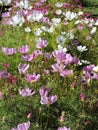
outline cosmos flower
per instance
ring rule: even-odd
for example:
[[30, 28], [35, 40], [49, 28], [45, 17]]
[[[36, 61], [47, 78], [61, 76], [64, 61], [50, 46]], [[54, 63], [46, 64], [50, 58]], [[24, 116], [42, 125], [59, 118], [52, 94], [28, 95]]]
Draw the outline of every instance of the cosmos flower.
[[37, 82], [40, 78], [41, 75], [39, 74], [34, 74], [36, 73], [32, 74], [28, 74], [25, 76], [25, 80], [31, 83]]
[[44, 39], [40, 38], [35, 42], [37, 42], [36, 47], [40, 49], [40, 48], [44, 48], [47, 47], [48, 43], [48, 41]]
[[42, 96], [47, 96], [51, 89], [52, 88], [46, 88], [46, 86], [42, 86], [39, 91], [39, 94]]
[[46, 88], [46, 86], [42, 86], [39, 91], [39, 93], [41, 96], [41, 102], [40, 100], [41, 104], [44, 104], [49, 105], [55, 103], [57, 100], [57, 96], [55, 95], [48, 96], [49, 92], [50, 92], [51, 88]]
[[65, 127], [60, 127], [56, 130], [70, 130], [70, 128], [68, 128], [64, 126]]
[[20, 74], [25, 74], [27, 71], [29, 67], [29, 64], [23, 64], [19, 63], [18, 68]]
[[13, 55], [13, 54], [17, 53], [16, 48], [12, 48], [2, 47], [2, 52], [7, 55]]
[[22, 54], [26, 54], [29, 50], [29, 46], [27, 45], [23, 45], [22, 47], [18, 48], [18, 52], [20, 52]]
[[18, 123], [17, 128], [13, 128], [10, 130], [28, 130], [30, 126], [30, 121], [27, 121], [29, 122], [19, 124]]
[[23, 30], [28, 33], [32, 31], [31, 30], [30, 27], [27, 27]]
[[87, 51], [88, 49], [87, 50], [86, 46], [79, 45], [81, 46], [77, 46], [77, 50], [81, 52]]
[[14, 26], [17, 26], [21, 27], [25, 21], [24, 17], [18, 14], [17, 14], [10, 19], [10, 24]]
[[69, 75], [73, 74], [73, 70], [64, 70], [60, 72], [60, 75], [63, 77], [69, 76]]
[[57, 100], [57, 96], [56, 95], [52, 95], [50, 96], [46, 97], [48, 96], [41, 96], [41, 104], [44, 104], [49, 105], [55, 103]]
[[32, 91], [32, 89], [29, 89], [27, 86], [25, 89], [19, 90], [19, 94], [24, 97], [27, 97], [32, 95], [35, 94], [35, 90]]
[[58, 63], [51, 65], [51, 66], [53, 70], [53, 72], [60, 72], [64, 70], [65, 66], [66, 65], [60, 64], [56, 64]]

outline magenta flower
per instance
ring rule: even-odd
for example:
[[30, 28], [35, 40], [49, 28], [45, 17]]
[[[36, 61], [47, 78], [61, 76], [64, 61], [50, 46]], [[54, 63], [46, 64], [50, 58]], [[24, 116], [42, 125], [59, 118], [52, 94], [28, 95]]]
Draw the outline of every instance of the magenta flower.
[[12, 55], [16, 53], [17, 53], [16, 48], [11, 48], [3, 47], [2, 50], [3, 53], [7, 55]]
[[19, 63], [18, 68], [20, 74], [25, 74], [27, 71], [29, 67], [29, 64], [23, 64]]
[[36, 73], [32, 74], [28, 74], [25, 76], [25, 80], [31, 83], [37, 82], [39, 80], [40, 76], [40, 74], [34, 74]]
[[28, 130], [30, 126], [30, 121], [28, 121], [28, 122], [20, 124], [17, 125], [17, 128], [13, 128], [10, 130]]
[[83, 93], [81, 93], [80, 96], [81, 101], [84, 101], [86, 98], [85, 94]]
[[42, 86], [39, 91], [40, 95], [43, 96], [47, 96], [51, 89], [52, 88], [47, 88], [44, 86]]
[[65, 127], [60, 127], [56, 130], [70, 130], [70, 128], [68, 128], [64, 126]]
[[10, 77], [11, 74], [6, 72], [7, 71], [0, 70], [0, 78], [6, 78]]
[[41, 104], [44, 104], [49, 105], [55, 103], [57, 100], [57, 96], [56, 95], [52, 95], [48, 97], [46, 96], [41, 96]]
[[66, 65], [56, 63], [56, 64], [51, 65], [51, 66], [53, 70], [53, 72], [60, 72], [64, 70], [65, 66]]
[[69, 76], [69, 75], [73, 74], [73, 70], [64, 70], [60, 72], [60, 75], [63, 77]]
[[2, 99], [3, 95], [2, 96], [2, 92], [0, 92], [0, 99]]
[[47, 47], [48, 43], [48, 41], [40, 38], [37, 43], [36, 47], [40, 49], [43, 48]]
[[24, 46], [24, 44], [22, 47], [18, 48], [18, 52], [20, 52], [22, 54], [26, 54], [29, 50], [29, 46], [27, 45]]
[[19, 94], [24, 97], [27, 97], [32, 95], [35, 94], [35, 90], [32, 91], [32, 89], [29, 89], [27, 86], [25, 89], [19, 90]]
[[6, 68], [8, 68], [10, 65], [11, 64], [5, 63], [2, 65]]

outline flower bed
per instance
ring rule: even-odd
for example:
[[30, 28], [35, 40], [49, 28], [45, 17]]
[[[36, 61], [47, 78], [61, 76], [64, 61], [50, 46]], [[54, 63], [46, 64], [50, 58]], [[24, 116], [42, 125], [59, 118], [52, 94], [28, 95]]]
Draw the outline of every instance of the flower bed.
[[2, 14], [2, 20], [0, 36], [0, 49], [1, 47], [0, 54], [0, 107], [1, 111], [0, 116], [0, 122], [1, 130], [80, 130], [91, 130], [89, 129], [98, 130], [98, 111], [97, 113], [98, 105], [98, 86], [97, 88], [98, 80], [98, 47], [97, 43], [98, 39], [98, 19], [88, 18], [83, 11], [81, 5], [77, 6], [70, 3], [67, 3], [61, 0], [61, 2], [55, 1], [45, 1], [47, 0], [33, 1], [26, 0], [24, 1], [20, 0], [18, 1], [14, 1], [12, 6], [9, 11]]

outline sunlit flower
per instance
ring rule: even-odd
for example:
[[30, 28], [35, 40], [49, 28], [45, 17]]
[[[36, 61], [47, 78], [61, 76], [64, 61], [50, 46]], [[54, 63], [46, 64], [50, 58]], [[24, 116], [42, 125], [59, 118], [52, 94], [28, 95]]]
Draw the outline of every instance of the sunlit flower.
[[13, 128], [10, 130], [28, 130], [30, 126], [30, 121], [28, 121], [28, 122], [20, 124], [17, 125], [17, 128]]
[[29, 89], [27, 86], [25, 89], [19, 90], [19, 94], [24, 97], [27, 97], [32, 95], [35, 94], [35, 90]]

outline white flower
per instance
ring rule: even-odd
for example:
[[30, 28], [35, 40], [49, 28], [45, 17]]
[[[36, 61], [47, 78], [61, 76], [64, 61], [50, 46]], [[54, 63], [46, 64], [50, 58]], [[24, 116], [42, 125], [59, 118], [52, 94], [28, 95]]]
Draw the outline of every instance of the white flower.
[[64, 44], [66, 40], [66, 38], [62, 35], [60, 35], [56, 37], [56, 42], [59, 44], [64, 45]]
[[9, 5], [11, 2], [11, 0], [0, 0], [0, 3], [5, 5]]
[[90, 64], [90, 62], [86, 60], [80, 60], [78, 63], [78, 65], [86, 64]]
[[61, 15], [62, 11], [60, 8], [58, 11], [57, 9], [55, 13], [58, 15]]
[[11, 19], [10, 24], [14, 26], [18, 26], [16, 25], [22, 26], [22, 25], [25, 21], [24, 17], [17, 14], [18, 15], [13, 16]]
[[77, 13], [79, 14], [77, 15], [83, 15], [83, 12], [81, 11]]
[[92, 34], [94, 34], [96, 32], [97, 28], [98, 27], [93, 27], [91, 31], [89, 32]]
[[55, 5], [56, 7], [61, 8], [63, 5], [63, 3], [61, 2], [57, 2]]
[[53, 18], [52, 21], [54, 23], [51, 23], [55, 26], [59, 26], [57, 25], [61, 22], [61, 18]]
[[58, 48], [58, 50], [61, 51], [67, 52], [67, 48], [65, 47], [64, 49], [59, 43]]
[[98, 72], [98, 66], [95, 66], [93, 69], [93, 71]]
[[95, 25], [98, 26], [98, 20], [96, 20]]
[[78, 15], [77, 14], [73, 12], [67, 11], [67, 12], [62, 14], [66, 17], [65, 20], [70, 20], [70, 21], [74, 19], [74, 18], [78, 18]]
[[39, 28], [36, 28], [34, 32], [35, 37], [36, 36], [40, 36], [42, 32], [43, 31]]
[[27, 20], [30, 21], [38, 21], [38, 23], [43, 16], [43, 13], [40, 11], [34, 11], [33, 13], [27, 16]]
[[78, 46], [77, 45], [77, 50], [81, 52], [87, 51], [88, 49], [87, 50], [86, 46], [80, 46], [82, 45]]
[[28, 0], [24, 0], [24, 1], [17, 2], [16, 5], [17, 6], [21, 8], [27, 9], [31, 9], [33, 7], [29, 6], [29, 1]]
[[49, 28], [45, 26], [42, 26], [41, 29], [46, 32], [52, 33], [55, 29], [52, 25], [50, 28]]
[[76, 20], [74, 24], [78, 24], [83, 22], [80, 20]]
[[31, 29], [28, 27], [27, 27], [23, 30], [26, 32], [31, 32]]
[[68, 34], [67, 32], [67, 36], [69, 39], [73, 39], [74, 37], [74, 36], [70, 31]]

